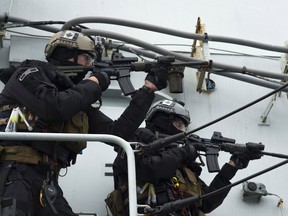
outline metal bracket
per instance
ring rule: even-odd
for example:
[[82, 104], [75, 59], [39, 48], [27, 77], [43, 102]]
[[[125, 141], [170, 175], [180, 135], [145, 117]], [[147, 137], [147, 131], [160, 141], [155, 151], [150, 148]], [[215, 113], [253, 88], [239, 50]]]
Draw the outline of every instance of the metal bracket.
[[[5, 25], [5, 19], [3, 19], [0, 23], [0, 48], [3, 48], [4, 44], [3, 46], [4, 42], [3, 42], [5, 35], [6, 31], [4, 27]], [[6, 12], [5, 15], [6, 16], [8, 16]]]
[[[193, 42], [191, 56], [200, 59], [207, 61], [211, 60], [210, 59], [210, 54], [208, 40], [203, 41], [199, 41], [199, 43], [197, 46], [197, 40], [194, 40]], [[200, 68], [199, 68], [197, 73], [196, 74], [198, 82], [197, 86], [196, 91], [200, 93], [203, 92], [211, 92], [211, 88], [209, 91], [206, 87], [206, 85], [204, 85], [205, 77], [208, 67], [202, 67]], [[200, 34], [205, 34], [205, 25], [201, 23], [200, 17], [198, 17], [197, 22], [196, 30], [195, 33]]]
[[268, 115], [270, 112], [276, 100], [277, 94], [274, 94], [271, 98], [271, 99], [263, 113], [260, 117], [260, 119], [258, 123], [258, 125], [263, 126], [269, 126], [270, 124], [270, 117], [269, 119]]
[[[6, 30], [5, 32], [5, 30], [0, 30], [0, 48], [3, 48], [4, 44], [3, 46], [3, 42]], [[0, 23], [0, 29], [1, 29], [2, 23]]]

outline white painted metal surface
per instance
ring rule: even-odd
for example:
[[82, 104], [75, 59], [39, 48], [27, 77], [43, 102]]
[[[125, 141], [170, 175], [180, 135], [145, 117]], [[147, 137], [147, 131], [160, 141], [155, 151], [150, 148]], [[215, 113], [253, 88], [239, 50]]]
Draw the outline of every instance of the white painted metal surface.
[[[288, 23], [283, 21], [287, 16], [287, 2], [283, 0], [275, 2], [259, 0], [230, 1], [226, 0], [218, 1], [208, 0], [193, 2], [186, 0], [176, 2], [171, 0], [147, 1], [133, 0], [115, 1], [89, 0], [85, 1], [51, 0], [47, 1], [31, 0], [20, 1], [10, 0], [0, 0], [0, 14], [7, 13], [11, 16], [15, 16], [34, 21], [41, 20], [47, 20], [66, 21], [74, 18], [86, 16], [103, 16], [149, 23], [182, 31], [194, 32], [198, 16], [206, 25], [207, 34], [220, 35], [256, 41], [273, 45], [282, 46], [287, 39]], [[184, 94], [171, 94], [166, 90], [161, 91], [160, 95], [170, 97], [176, 97], [185, 101], [186, 105], [190, 112], [193, 121], [188, 130], [195, 129], [236, 109], [266, 94], [273, 90], [267, 88], [212, 74], [211, 78], [216, 84], [216, 90], [209, 94], [196, 92], [197, 82], [194, 69], [186, 68], [184, 74]], [[288, 154], [287, 139], [288, 103], [286, 93], [281, 93], [276, 99], [268, 116], [269, 124], [259, 125], [259, 120], [272, 99], [267, 99], [247, 109], [196, 133], [209, 139], [214, 131], [220, 131], [225, 136], [236, 139], [237, 143], [256, 142], [262, 142], [265, 146], [265, 151], [279, 153]], [[101, 216], [106, 214], [104, 199], [113, 188], [113, 177], [104, 176], [106, 163], [111, 163], [115, 157], [115, 153], [111, 147], [92, 142], [78, 159], [77, 164], [69, 169], [67, 175], [60, 180], [64, 193], [73, 208], [76, 212], [95, 212]], [[238, 216], [243, 215], [268, 216], [287, 215], [288, 185], [287, 164], [251, 180], [265, 184], [268, 192], [278, 196], [263, 196], [259, 202], [252, 200], [242, 201], [242, 185], [233, 187], [228, 196], [220, 207], [208, 215], [214, 216], [233, 215]], [[282, 54], [253, 48], [222, 43], [209, 42], [210, 48], [230, 50], [241, 53], [237, 56], [228, 52], [210, 49], [210, 57], [215, 61], [238, 66], [244, 66], [260, 70], [271, 71], [280, 74], [280, 58]], [[118, 26], [102, 24], [88, 24], [87, 26], [104, 30], [113, 31], [152, 43], [161, 44], [177, 44], [179, 45], [160, 46], [171, 50], [191, 51], [191, 46], [181, 46], [181, 44], [191, 45], [193, 41], [176, 37]], [[120, 115], [129, 102], [129, 98], [117, 95], [108, 96], [103, 98], [103, 112], [115, 119]], [[284, 160], [264, 155], [261, 160], [251, 161], [247, 169], [238, 171], [232, 182], [236, 182], [241, 179]], [[0, 49], [1, 61], [1, 67], [7, 66], [7, 60], [17, 56], [10, 56], [7, 49], [10, 45], [10, 37], [4, 39], [4, 47]], [[48, 36], [52, 33], [24, 27], [12, 29], [26, 33]], [[136, 88], [142, 85], [145, 74], [132, 74], [132, 81]], [[205, 166], [201, 176], [208, 185], [216, 174], [208, 173]], [[220, 152], [219, 161], [220, 167], [231, 157], [228, 153]], [[26, 55], [31, 56], [27, 51], [18, 52], [20, 58], [26, 59]], [[283, 206], [276, 206], [280, 197], [284, 200]], [[259, 55], [269, 55], [275, 58], [260, 58]], [[244, 56], [241, 52], [252, 54], [258, 56]], [[39, 58], [43, 59], [43, 51], [39, 50]], [[7, 36], [16, 34], [9, 32]], [[117, 82], [113, 87], [117, 88]], [[34, 43], [27, 43], [29, 46]]]

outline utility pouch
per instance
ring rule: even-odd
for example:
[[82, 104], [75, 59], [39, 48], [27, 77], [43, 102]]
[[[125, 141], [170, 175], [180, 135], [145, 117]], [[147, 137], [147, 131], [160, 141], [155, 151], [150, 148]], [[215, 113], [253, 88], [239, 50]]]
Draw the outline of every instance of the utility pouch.
[[[59, 123], [53, 124], [48, 125], [47, 128], [49, 132], [59, 132], [68, 133], [83, 134], [87, 134], [88, 132], [88, 117], [86, 113], [81, 111], [77, 114], [73, 116], [71, 120], [66, 121], [62, 127]], [[63, 141], [62, 143], [61, 141], [61, 145], [77, 154], [81, 152], [87, 145], [87, 141], [66, 141], [68, 142]]]
[[109, 194], [105, 200], [105, 202], [109, 208], [113, 216], [125, 216], [125, 209], [123, 200], [121, 191], [117, 189], [116, 189]]
[[[64, 126], [64, 132], [68, 133], [87, 134], [88, 132], [88, 118], [85, 112], [79, 112], [79, 113], [72, 117], [71, 121], [66, 122]], [[87, 144], [86, 141], [79, 141], [75, 142], [70, 142], [64, 143], [66, 147], [74, 152], [79, 153], [85, 148], [86, 148]]]
[[[197, 176], [188, 168], [184, 166], [180, 169], [176, 170], [176, 175], [179, 180], [179, 185], [180, 191], [184, 192], [183, 193], [183, 197], [186, 198], [202, 195], [203, 193], [202, 188]], [[194, 211], [197, 216], [205, 216], [205, 215], [199, 208], [201, 207], [202, 203], [202, 201], [199, 201], [190, 206], [191, 210]]]

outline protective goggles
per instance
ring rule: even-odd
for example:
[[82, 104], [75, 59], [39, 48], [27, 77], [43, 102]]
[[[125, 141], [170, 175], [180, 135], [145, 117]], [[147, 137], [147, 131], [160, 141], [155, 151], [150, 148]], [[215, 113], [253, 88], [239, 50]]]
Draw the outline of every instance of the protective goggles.
[[186, 131], [186, 127], [184, 123], [181, 119], [174, 119], [172, 122], [173, 126], [177, 129], [184, 132]]
[[89, 54], [85, 53], [82, 53], [78, 55], [78, 58], [82, 58], [85, 62], [87, 64], [93, 65], [92, 64], [94, 60]]

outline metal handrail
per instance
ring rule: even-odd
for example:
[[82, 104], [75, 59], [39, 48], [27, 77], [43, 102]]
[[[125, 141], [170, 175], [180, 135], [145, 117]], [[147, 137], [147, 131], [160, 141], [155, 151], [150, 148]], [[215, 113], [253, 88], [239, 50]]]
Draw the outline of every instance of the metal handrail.
[[137, 201], [136, 184], [136, 180], [135, 159], [134, 152], [132, 148], [128, 142], [121, 138], [113, 135], [103, 134], [84, 134], [62, 133], [35, 133], [13, 132], [0, 132], [0, 140], [25, 140], [60, 141], [92, 141], [107, 142], [119, 145], [125, 151], [127, 155], [128, 171], [128, 182], [129, 204], [129, 209], [130, 215], [137, 215]]

